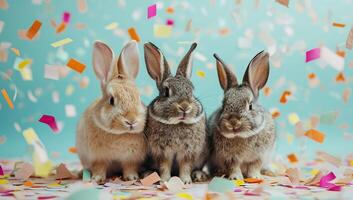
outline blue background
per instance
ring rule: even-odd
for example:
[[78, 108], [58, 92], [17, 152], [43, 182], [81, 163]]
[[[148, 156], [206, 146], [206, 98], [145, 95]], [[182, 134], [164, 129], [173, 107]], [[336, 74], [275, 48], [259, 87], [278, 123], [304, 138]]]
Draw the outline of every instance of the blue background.
[[[259, 51], [272, 49], [261, 39], [261, 35], [267, 32], [274, 42], [276, 50], [271, 53], [271, 61], [280, 61], [280, 66], [271, 65], [271, 72], [267, 86], [273, 90], [269, 96], [261, 96], [259, 100], [267, 109], [276, 108], [282, 113], [277, 119], [279, 140], [276, 153], [284, 157], [290, 153], [297, 153], [300, 159], [310, 158], [316, 150], [320, 149], [341, 157], [353, 152], [353, 141], [344, 138], [344, 133], [353, 133], [353, 108], [351, 98], [346, 104], [341, 98], [343, 91], [348, 88], [352, 89], [352, 67], [348, 66], [353, 59], [352, 51], [345, 48], [345, 42], [353, 21], [353, 0], [323, 1], [291, 1], [288, 8], [273, 1], [243, 1], [239, 4], [234, 1], [212, 1], [196, 0], [192, 1], [110, 0], [87, 0], [88, 11], [84, 13], [78, 12], [77, 1], [69, 0], [45, 1], [35, 4], [31, 1], [8, 0], [9, 6], [8, 10], [0, 10], [0, 18], [5, 24], [0, 36], [0, 42], [9, 42], [21, 52], [21, 58], [31, 58], [32, 62], [33, 81], [23, 81], [19, 72], [12, 69], [17, 56], [9, 49], [7, 62], [0, 62], [0, 72], [7, 72], [10, 68], [13, 72], [12, 79], [18, 90], [18, 94], [14, 110], [9, 109], [3, 97], [0, 97], [0, 134], [1, 140], [0, 149], [0, 158], [29, 158], [28, 147], [21, 133], [15, 130], [14, 123], [18, 123], [22, 129], [33, 127], [45, 145], [53, 160], [70, 160], [77, 159], [76, 155], [68, 152], [69, 147], [74, 146], [76, 124], [81, 114], [88, 105], [101, 94], [99, 84], [93, 72], [91, 61], [92, 44], [96, 40], [102, 40], [109, 44], [118, 54], [123, 44], [130, 39], [126, 29], [134, 26], [141, 39], [139, 44], [140, 52], [140, 71], [136, 82], [142, 93], [143, 100], [147, 105], [156, 94], [155, 84], [147, 74], [143, 58], [143, 43], [151, 41], [161, 48], [174, 72], [177, 65], [192, 41], [198, 42], [193, 68], [192, 80], [195, 86], [195, 95], [200, 98], [208, 114], [212, 113], [221, 103], [223, 92], [219, 86], [213, 53], [218, 53], [232, 68], [240, 79], [250, 59]], [[319, 124], [316, 129], [326, 134], [326, 140], [322, 145], [307, 138], [296, 138], [294, 127], [288, 120], [287, 116], [291, 113], [297, 113], [304, 125], [309, 129], [308, 122], [311, 116], [318, 116], [333, 111], [340, 112], [339, 117], [334, 124]], [[316, 61], [305, 63], [305, 51], [324, 45], [334, 52], [338, 49], [346, 51], [344, 74], [347, 79], [346, 83], [336, 83], [335, 78], [339, 72], [329, 66], [321, 68]], [[44, 64], [64, 66], [69, 58], [74, 58], [88, 66], [82, 75], [72, 71], [68, 76], [57, 81], [44, 78]], [[20, 39], [17, 32], [21, 29], [28, 29], [36, 18], [43, 23], [38, 38], [32, 41]], [[164, 24], [167, 19], [174, 20], [172, 37], [158, 38], [153, 35], [153, 24]], [[52, 115], [65, 126], [59, 134], [54, 134], [47, 126], [37, 121], [44, 114]], [[50, 19], [60, 23], [64, 11], [72, 13], [69, 25], [63, 33], [57, 34], [50, 24]], [[239, 48], [238, 39], [245, 37], [245, 32], [252, 34], [252, 42], [249, 48]], [[308, 73], [315, 73], [320, 80], [320, 86], [313, 88], [308, 87]], [[73, 42], [61, 48], [54, 48], [49, 44], [67, 37], [73, 38]], [[65, 114], [65, 104], [72, 104], [76, 106], [77, 116], [69, 119]], [[147, 6], [158, 3], [157, 16], [147, 20]], [[292, 97], [285, 105], [278, 102], [284, 90], [292, 90]], [[10, 82], [0, 79], [1, 88], [6, 88], [11, 98], [15, 92], [10, 86]], [[86, 77], [90, 80], [87, 88], [81, 88], [76, 80]], [[60, 93], [60, 103], [54, 103], [51, 96], [53, 91]], [[119, 25], [116, 30], [106, 30], [105, 26], [116, 21]], [[27, 92], [36, 93], [37, 103], [30, 101]], [[348, 25], [343, 28], [332, 27], [332, 22], [339, 22]], [[188, 20], [192, 20], [192, 30], [186, 33], [185, 28]], [[74, 86], [73, 95], [66, 95], [65, 91], [68, 86]], [[61, 58], [57, 56], [60, 49], [67, 53], [67, 58]], [[86, 28], [80, 30], [75, 27], [77, 23], [85, 24]], [[229, 29], [229, 34], [223, 35], [219, 33], [222, 28]], [[175, 11], [172, 15], [165, 11], [170, 5]], [[294, 136], [293, 144], [287, 141], [287, 135]], [[205, 78], [196, 75], [197, 71], [205, 72]], [[293, 35], [286, 33], [284, 29], [292, 29]], [[143, 92], [152, 88], [154, 93]], [[199, 59], [202, 54], [206, 59]], [[278, 82], [284, 80], [283, 85]]]

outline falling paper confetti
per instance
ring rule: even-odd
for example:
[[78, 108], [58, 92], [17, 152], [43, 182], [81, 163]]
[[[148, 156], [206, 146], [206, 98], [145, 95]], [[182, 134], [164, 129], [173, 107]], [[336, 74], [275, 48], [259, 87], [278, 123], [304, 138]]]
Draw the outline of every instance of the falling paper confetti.
[[1, 92], [8, 105], [11, 109], [14, 109], [14, 106], [10, 98], [9, 97], [7, 92], [6, 89], [2, 89]]
[[86, 65], [81, 63], [78, 61], [72, 58], [70, 58], [70, 59], [67, 63], [66, 65], [72, 69], [80, 73], [82, 73], [85, 69]]
[[43, 116], [39, 119], [39, 123], [40, 122], [47, 124], [54, 132], [58, 132], [59, 131], [56, 121], [55, 117], [50, 115], [41, 115]]
[[277, 0], [275, 1], [282, 5], [288, 7], [289, 3], [289, 0]]
[[320, 48], [316, 48], [312, 49], [306, 52], [306, 60], [304, 61], [309, 62], [316, 59], [320, 58], [320, 50], [321, 52]]
[[323, 143], [325, 138], [325, 135], [322, 133], [316, 130], [312, 129], [308, 130], [306, 133], [305, 131], [305, 136], [306, 136], [315, 141], [319, 143]]
[[158, 174], [158, 173], [155, 172], [142, 179], [139, 181], [143, 184], [142, 185], [146, 186], [150, 186], [157, 182], [161, 180]]
[[70, 38], [65, 38], [65, 39], [57, 41], [53, 43], [51, 43], [51, 46], [55, 48], [68, 44], [72, 42], [73, 40]]
[[155, 4], [148, 6], [147, 11], [147, 19], [149, 19], [155, 16], [156, 16], [157, 12], [157, 5]]
[[136, 41], [139, 42], [140, 40], [140, 38], [135, 29], [135, 28], [132, 27], [128, 29], [128, 33], [129, 33], [131, 39]]
[[347, 37], [346, 44], [346, 48], [351, 50], [353, 47], [353, 25], [352, 28], [351, 28], [349, 33]]
[[31, 26], [27, 31], [26, 35], [29, 39], [33, 39], [40, 29], [42, 24], [39, 20], [35, 20]]

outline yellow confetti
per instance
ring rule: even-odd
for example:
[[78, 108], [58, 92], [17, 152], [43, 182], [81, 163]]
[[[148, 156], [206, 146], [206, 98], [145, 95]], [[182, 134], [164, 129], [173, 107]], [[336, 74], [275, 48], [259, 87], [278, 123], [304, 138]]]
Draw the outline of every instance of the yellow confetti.
[[167, 38], [171, 36], [172, 32], [172, 26], [165, 25], [161, 24], [155, 24], [153, 28], [154, 30], [154, 36], [158, 38]]
[[300, 121], [300, 120], [299, 116], [295, 113], [292, 113], [288, 115], [288, 119], [291, 124], [294, 125]]
[[8, 180], [4, 179], [0, 179], [0, 185], [7, 184], [8, 184]]
[[238, 180], [234, 180], [234, 184], [237, 186], [241, 186], [245, 184], [244, 180], [240, 180], [236, 179]]
[[19, 49], [13, 48], [10, 49], [17, 55], [15, 56], [20, 56], [20, 52]]
[[180, 198], [181, 198], [189, 200], [193, 200], [193, 196], [187, 193], [180, 193], [176, 195]]
[[48, 177], [53, 168], [53, 165], [51, 161], [49, 160], [43, 163], [41, 163], [39, 159], [38, 154], [34, 153], [33, 155], [34, 167], [35, 175], [37, 176], [44, 177]]
[[198, 70], [197, 72], [196, 72], [199, 77], [204, 78], [205, 76], [205, 72], [203, 71]]
[[288, 144], [292, 144], [294, 138], [293, 135], [289, 134], [287, 134], [287, 140]]
[[351, 166], [353, 166], [353, 160], [351, 160], [350, 163]]
[[23, 131], [23, 135], [27, 143], [28, 144], [30, 145], [34, 143], [32, 142], [39, 140], [39, 139], [36, 133], [33, 128], [29, 128]]
[[18, 68], [22, 70], [23, 69], [28, 65], [29, 65], [33, 62], [32, 61], [31, 59], [24, 59], [26, 60], [22, 60], [18, 65]]
[[57, 41], [53, 43], [51, 43], [51, 46], [55, 48], [68, 44], [72, 42], [73, 40], [70, 38], [65, 38], [65, 39]]
[[310, 173], [312, 173], [310, 174], [314, 176], [320, 172], [318, 169], [312, 169]]
[[112, 30], [118, 27], [118, 23], [114, 22], [112, 23], [111, 23], [105, 26], [105, 29], [108, 30]]

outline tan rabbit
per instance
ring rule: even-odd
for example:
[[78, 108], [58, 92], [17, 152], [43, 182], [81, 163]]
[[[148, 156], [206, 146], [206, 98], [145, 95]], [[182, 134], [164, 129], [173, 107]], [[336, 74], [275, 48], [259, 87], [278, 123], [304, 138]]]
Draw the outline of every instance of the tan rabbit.
[[93, 69], [101, 84], [102, 96], [90, 105], [83, 114], [78, 125], [76, 139], [76, 145], [78, 154], [84, 169], [88, 169], [92, 175], [92, 179], [100, 183], [105, 181], [107, 175], [117, 171], [122, 172], [124, 180], [131, 180], [138, 179], [138, 171], [140, 166], [144, 160], [147, 152], [147, 145], [145, 137], [143, 133], [146, 117], [146, 108], [140, 100], [140, 95], [134, 81], [138, 73], [139, 67], [139, 56], [137, 44], [134, 40], [125, 45], [118, 59], [114, 59], [114, 54], [110, 47], [100, 41], [94, 42], [93, 53]]
[[243, 82], [239, 85], [236, 77], [220, 58], [215, 54], [217, 65], [217, 70], [220, 84], [224, 91], [224, 98], [222, 107], [217, 110], [210, 118], [208, 125], [208, 131], [213, 135], [212, 140], [212, 151], [210, 161], [210, 170], [215, 175], [226, 175], [231, 179], [243, 179], [243, 176], [255, 178], [261, 178], [260, 172], [268, 160], [275, 143], [276, 135], [274, 122], [271, 115], [262, 106], [258, 104], [258, 98], [259, 90], [265, 86], [269, 75], [269, 55], [265, 52], [259, 52], [251, 61], [248, 66], [243, 78]]

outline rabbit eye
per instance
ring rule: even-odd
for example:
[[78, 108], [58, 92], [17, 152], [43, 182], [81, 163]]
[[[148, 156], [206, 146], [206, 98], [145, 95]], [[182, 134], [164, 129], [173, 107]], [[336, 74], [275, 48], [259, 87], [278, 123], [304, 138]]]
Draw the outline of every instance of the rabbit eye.
[[114, 97], [110, 97], [109, 102], [110, 105], [113, 106], [114, 106], [115, 101], [114, 103]]
[[165, 95], [164, 93], [165, 97], [169, 97], [170, 93], [170, 92], [168, 87], [165, 87]]
[[249, 110], [252, 110], [253, 108], [252, 102], [250, 103], [249, 104]]

